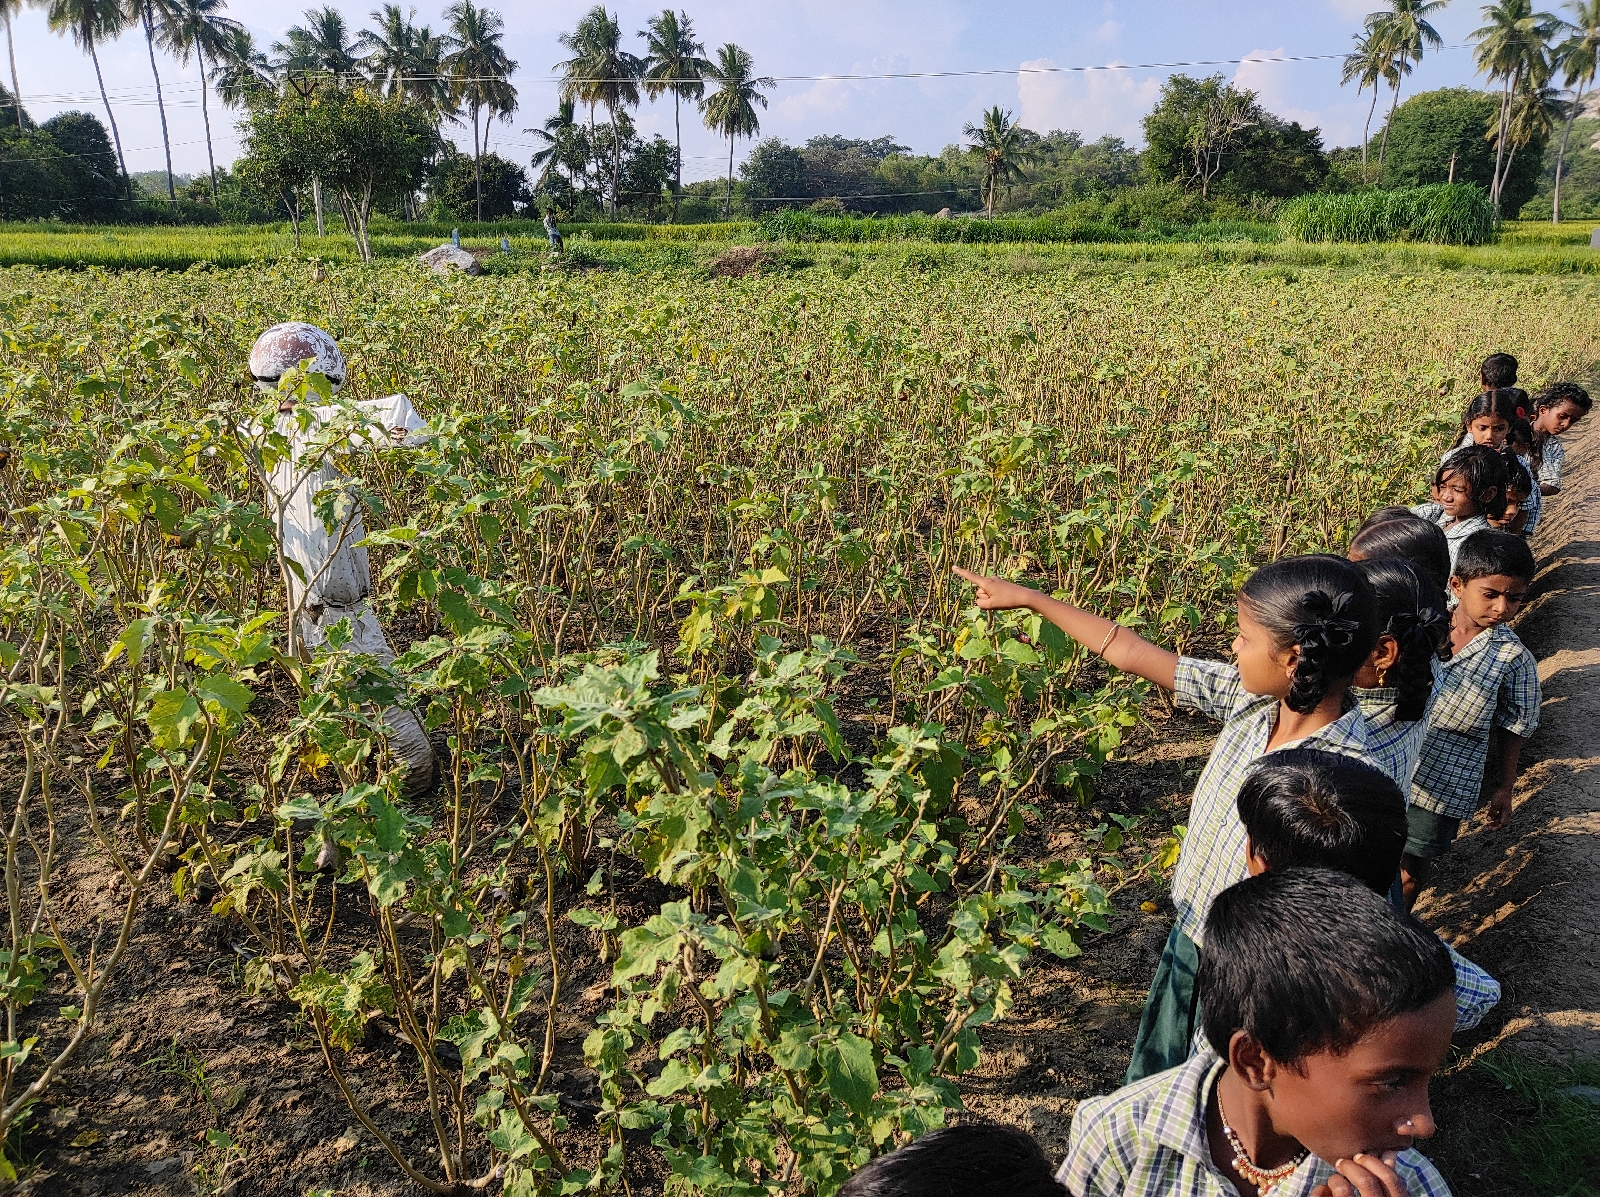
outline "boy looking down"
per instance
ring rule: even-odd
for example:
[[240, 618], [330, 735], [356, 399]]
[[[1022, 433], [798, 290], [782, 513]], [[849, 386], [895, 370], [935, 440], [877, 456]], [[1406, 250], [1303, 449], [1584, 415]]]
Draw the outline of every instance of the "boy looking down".
[[1074, 1197], [1412, 1197], [1446, 1197], [1450, 1188], [1413, 1145], [1436, 1130], [1428, 1099], [1428, 1081], [1447, 1057], [1455, 1017], [1454, 970], [1443, 942], [1350, 875], [1327, 870], [1294, 868], [1264, 873], [1228, 887], [1213, 902], [1206, 922], [1198, 980], [1207, 1047], [1187, 1062], [1077, 1107], [1067, 1157], [1057, 1175]]

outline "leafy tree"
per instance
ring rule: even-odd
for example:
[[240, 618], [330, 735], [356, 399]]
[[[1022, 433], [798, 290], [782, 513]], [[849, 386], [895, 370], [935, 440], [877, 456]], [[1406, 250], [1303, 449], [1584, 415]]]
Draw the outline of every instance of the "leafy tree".
[[[1489, 135], [1499, 116], [1499, 102], [1493, 94], [1471, 88], [1459, 87], [1422, 92], [1402, 102], [1388, 123], [1389, 150], [1379, 182], [1385, 187], [1406, 187], [1451, 181], [1475, 184], [1491, 192], [1496, 171], [1495, 153]], [[1540, 168], [1539, 154], [1525, 151], [1518, 156], [1501, 184], [1506, 209], [1515, 213], [1537, 190]]]
[[244, 26], [222, 15], [226, 7], [226, 0], [165, 0], [156, 35], [163, 46], [186, 67], [191, 56], [196, 58], [200, 70], [202, 107], [207, 146], [209, 172], [213, 203], [216, 199], [216, 170], [209, 114], [206, 60], [208, 53], [214, 63], [226, 52], [232, 39]]
[[985, 112], [982, 124], [967, 123], [963, 129], [963, 134], [972, 140], [967, 149], [980, 157], [984, 165], [984, 192], [987, 217], [992, 220], [999, 185], [1024, 178], [1024, 167], [1034, 158], [1034, 152], [1028, 145], [1024, 130], [1015, 123], [1012, 113], [995, 106]]
[[79, 111], [65, 111], [47, 120], [39, 127], [51, 140], [63, 156], [57, 169], [63, 184], [62, 204], [59, 212], [64, 218], [95, 221], [112, 219], [126, 189], [126, 182], [117, 171], [115, 154], [105, 126], [92, 114]]
[[674, 183], [679, 176], [679, 156], [677, 146], [658, 134], [647, 141], [635, 140], [625, 160], [622, 181], [624, 200], [636, 214], [642, 208], [645, 219], [654, 221], [655, 212], [669, 183]]
[[1565, 25], [1567, 36], [1555, 51], [1554, 60], [1563, 72], [1565, 86], [1576, 89], [1576, 93], [1566, 108], [1562, 139], [1555, 163], [1552, 205], [1552, 224], [1559, 224], [1561, 213], [1561, 181], [1573, 123], [1581, 109], [1585, 90], [1593, 87], [1600, 64], [1600, 0], [1570, 0], [1566, 6], [1575, 19]]
[[[806, 188], [805, 161], [800, 151], [775, 136], [758, 141], [739, 168], [740, 177], [746, 183], [746, 193], [754, 198], [767, 200], [788, 199], [801, 196]], [[764, 210], [786, 205], [770, 205], [764, 205]]]
[[448, 149], [429, 167], [426, 189], [433, 210], [443, 219], [495, 219], [512, 217], [531, 199], [526, 172], [521, 166], [491, 152], [484, 152], [474, 157]]
[[410, 197], [422, 184], [426, 167], [439, 146], [433, 111], [405, 95], [398, 89], [383, 97], [363, 87], [318, 91], [307, 111], [325, 130], [326, 157], [317, 169], [324, 183], [338, 190], [347, 216], [351, 219], [361, 259], [369, 264], [373, 257], [368, 230], [371, 214], [379, 201]]
[[[1448, 0], [1388, 0], [1389, 8], [1368, 17], [1368, 33], [1388, 55], [1389, 63], [1385, 76], [1392, 88], [1391, 117], [1398, 104], [1403, 77], [1411, 72], [1413, 65], [1421, 62], [1426, 50], [1442, 48], [1443, 40], [1427, 19], [1444, 8]], [[1380, 167], [1387, 147], [1385, 142], [1380, 148]]]
[[118, 130], [105, 88], [97, 48], [101, 42], [114, 39], [124, 30], [127, 18], [119, 0], [50, 0], [46, 21], [53, 32], [71, 36], [76, 45], [91, 57], [122, 175], [128, 181], [126, 195], [129, 208], [133, 206], [133, 194]]
[[[517, 64], [508, 58], [501, 43], [504, 35], [504, 21], [499, 13], [475, 6], [470, 0], [459, 0], [445, 11], [452, 48], [445, 61], [457, 93], [457, 100], [471, 111], [473, 126], [473, 161], [478, 163], [483, 152], [479, 136], [480, 114], [487, 113], [489, 121], [499, 118], [508, 124], [516, 108], [517, 91], [508, 79]], [[479, 194], [475, 219], [483, 220], [482, 185], [480, 176], [475, 184]]]
[[692, 21], [685, 12], [675, 13], [669, 8], [649, 20], [646, 29], [639, 34], [646, 39], [647, 53], [643, 61], [642, 81], [647, 95], [653, 100], [670, 91], [674, 97], [675, 150], [679, 164], [673, 182], [673, 221], [677, 222], [682, 188], [681, 173], [681, 101], [685, 99], [700, 100], [704, 93], [704, 78], [711, 63], [703, 57], [706, 47], [695, 38]]
[[719, 49], [716, 61], [706, 71], [707, 78], [717, 84], [718, 89], [704, 101], [703, 118], [706, 126], [729, 139], [729, 154], [724, 216], [732, 216], [734, 142], [736, 137], [755, 138], [761, 126], [754, 106], [767, 107], [767, 98], [760, 92], [775, 88], [776, 82], [771, 77], [755, 77], [751, 54], [732, 43], [726, 43]]
[[[1514, 97], [1533, 77], [1541, 86], [1550, 73], [1546, 43], [1557, 27], [1557, 19], [1548, 13], [1534, 11], [1529, 0], [1499, 0], [1481, 9], [1487, 24], [1469, 35], [1477, 42], [1475, 59], [1478, 70], [1491, 81], [1502, 83], [1501, 103], [1493, 128], [1511, 129]], [[1502, 211], [1505, 179], [1508, 172], [1507, 151], [1511, 144], [1511, 138], [1497, 136], [1495, 140], [1495, 167], [1489, 194], [1497, 213]]]
[[1203, 199], [1210, 199], [1213, 191], [1235, 198], [1257, 195], [1288, 197], [1319, 187], [1329, 171], [1318, 129], [1307, 130], [1263, 110], [1254, 92], [1236, 89], [1217, 74], [1201, 80], [1179, 74], [1169, 78], [1154, 109], [1143, 120], [1148, 144], [1142, 162], [1151, 182], [1178, 182], [1199, 188]]
[[322, 117], [316, 99], [305, 99], [291, 89], [283, 98], [259, 93], [238, 128], [242, 136], [242, 153], [234, 166], [243, 184], [265, 199], [282, 203], [292, 225], [297, 249], [301, 243], [302, 196], [310, 189], [331, 152], [330, 126]]

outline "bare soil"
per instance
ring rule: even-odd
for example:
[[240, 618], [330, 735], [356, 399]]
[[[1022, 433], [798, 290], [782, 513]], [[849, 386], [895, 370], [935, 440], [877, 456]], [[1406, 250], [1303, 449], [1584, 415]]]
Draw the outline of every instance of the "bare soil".
[[[110, 992], [101, 1029], [36, 1114], [20, 1145], [35, 1167], [23, 1189], [40, 1194], [184, 1194], [221, 1191], [291, 1197], [321, 1189], [352, 1197], [415, 1192], [374, 1139], [361, 1129], [334, 1087], [315, 1039], [291, 1004], [242, 993], [240, 952], [205, 903], [161, 893], [145, 910], [124, 973]], [[1600, 896], [1594, 884], [1600, 825], [1600, 419], [1568, 437], [1571, 469], [1537, 539], [1541, 573], [1519, 629], [1539, 659], [1546, 698], [1541, 726], [1529, 746], [1512, 830], [1495, 834], [1475, 818], [1418, 906], [1418, 913], [1503, 981], [1506, 998], [1484, 1026], [1460, 1043], [1458, 1065], [1436, 1085], [1435, 1106], [1442, 1130], [1431, 1151], [1458, 1195], [1480, 1197], [1520, 1191], [1494, 1148], [1507, 1111], [1502, 1091], [1468, 1066], [1476, 1054], [1502, 1042], [1553, 1060], [1600, 1055]], [[1070, 963], [1043, 957], [1019, 988], [1012, 1013], [985, 1034], [985, 1062], [961, 1083], [971, 1116], [1012, 1122], [1033, 1132], [1051, 1156], [1062, 1154], [1076, 1101], [1119, 1086], [1147, 986], [1171, 923], [1171, 909], [1159, 884], [1118, 892], [1112, 929]], [[1153, 702], [1146, 722], [1103, 776], [1090, 810], [1058, 794], [1041, 802], [1021, 850], [1030, 858], [1083, 856], [1086, 833], [1112, 812], [1144, 815], [1152, 839], [1184, 819], [1187, 796], [1210, 748], [1214, 726]], [[378, 1028], [343, 1066], [381, 1125], [425, 1158], [427, 1130], [418, 1069], [405, 1044]], [[584, 1109], [593, 1092], [578, 1046], [604, 996], [604, 969], [574, 927], [565, 954], [574, 961], [557, 1082], [581, 1140]], [[72, 918], [80, 924], [117, 904], [117, 878], [82, 850], [70, 868]], [[221, 1155], [203, 1144], [207, 1128], [224, 1129], [244, 1150], [219, 1187], [210, 1181]], [[356, 941], [365, 933], [362, 895], [339, 888], [338, 934]], [[642, 910], [654, 896], [642, 882], [633, 892]], [[640, 1175], [634, 1193], [659, 1191]]]

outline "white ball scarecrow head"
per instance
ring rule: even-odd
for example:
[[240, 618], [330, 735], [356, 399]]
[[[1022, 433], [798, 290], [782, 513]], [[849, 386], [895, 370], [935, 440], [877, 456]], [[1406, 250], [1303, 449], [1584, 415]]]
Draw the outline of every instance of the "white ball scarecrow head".
[[346, 378], [346, 363], [333, 337], [324, 330], [305, 322], [289, 322], [275, 325], [264, 331], [255, 342], [249, 357], [249, 369], [259, 386], [272, 390], [285, 372], [308, 360], [312, 370], [322, 373], [336, 390]]

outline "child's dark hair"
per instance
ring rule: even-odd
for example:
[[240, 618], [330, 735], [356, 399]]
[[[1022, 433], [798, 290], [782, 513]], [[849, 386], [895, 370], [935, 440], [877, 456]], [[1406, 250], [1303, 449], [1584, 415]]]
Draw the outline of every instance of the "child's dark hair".
[[1506, 444], [1521, 456], [1526, 457], [1536, 472], [1542, 461], [1542, 448], [1530, 421], [1524, 417], [1512, 422], [1507, 438]]
[[1487, 415], [1499, 417], [1509, 425], [1519, 418], [1523, 418], [1527, 401], [1526, 393], [1515, 388], [1501, 388], [1482, 392], [1471, 400], [1464, 411], [1459, 432], [1453, 444], [1458, 443], [1461, 437], [1469, 435], [1469, 427], [1474, 419]]
[[1520, 535], [1492, 529], [1474, 533], [1465, 540], [1458, 552], [1453, 575], [1465, 582], [1498, 574], [1531, 582], [1537, 571], [1535, 560], [1526, 540]]
[[1433, 686], [1432, 662], [1449, 631], [1444, 598], [1408, 561], [1394, 557], [1379, 557], [1357, 564], [1376, 595], [1379, 634], [1394, 637], [1400, 653], [1385, 682], [1396, 689], [1396, 719], [1409, 723], [1423, 717]]
[[1467, 483], [1475, 515], [1482, 515], [1495, 509], [1494, 504], [1503, 499], [1506, 482], [1506, 470], [1501, 454], [1488, 446], [1470, 445], [1455, 450], [1439, 465], [1434, 478], [1434, 486], [1438, 486], [1451, 474], [1457, 474]]
[[1533, 399], [1535, 410], [1542, 410], [1556, 407], [1565, 402], [1570, 402], [1583, 414], [1588, 414], [1592, 407], [1592, 401], [1587, 391], [1577, 383], [1566, 381], [1560, 381], [1552, 384]]
[[1354, 876], [1378, 894], [1387, 894], [1397, 873], [1408, 832], [1406, 801], [1396, 783], [1381, 771], [1354, 758], [1316, 749], [1290, 749], [1268, 754], [1250, 771], [1237, 796], [1237, 810], [1253, 851], [1272, 870], [1300, 867], [1328, 868]]
[[1505, 353], [1494, 353], [1484, 359], [1480, 367], [1480, 379], [1484, 388], [1493, 389], [1513, 386], [1517, 382], [1519, 365], [1517, 358]]
[[1234, 1032], [1246, 1030], [1273, 1060], [1288, 1066], [1318, 1051], [1346, 1052], [1378, 1025], [1427, 1006], [1454, 988], [1455, 968], [1442, 941], [1353, 876], [1327, 869], [1291, 868], [1269, 871], [1230, 886], [1216, 897], [1207, 917], [1197, 981], [1197, 994], [1207, 1041], [1226, 1060]]
[[1522, 461], [1508, 441], [1500, 454], [1506, 474], [1506, 498], [1509, 503], [1510, 492], [1516, 490], [1526, 495], [1530, 494], [1535, 483], [1532, 474]]
[[837, 1197], [952, 1197], [957, 1194], [975, 1197], [1065, 1197], [1066, 1189], [1054, 1179], [1051, 1163], [1031, 1136], [1015, 1127], [997, 1124], [965, 1124], [933, 1130], [906, 1146], [878, 1157], [856, 1171], [837, 1193]]
[[1358, 569], [1347, 560], [1329, 555], [1316, 554], [1281, 559], [1256, 571], [1241, 589], [1241, 597], [1248, 602], [1250, 612], [1272, 636], [1279, 651], [1298, 644], [1300, 654], [1285, 702], [1291, 710], [1303, 714], [1313, 711], [1333, 688], [1344, 689], [1375, 645], [1378, 633], [1376, 600], [1371, 587]]
[[[1441, 593], [1447, 589], [1451, 569], [1448, 540], [1438, 525], [1414, 515], [1406, 508], [1385, 508], [1367, 520], [1351, 541], [1350, 554], [1364, 561], [1385, 558], [1400, 558], [1412, 564], [1426, 580]], [[1378, 518], [1391, 510], [1400, 513], [1383, 519]]]

